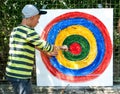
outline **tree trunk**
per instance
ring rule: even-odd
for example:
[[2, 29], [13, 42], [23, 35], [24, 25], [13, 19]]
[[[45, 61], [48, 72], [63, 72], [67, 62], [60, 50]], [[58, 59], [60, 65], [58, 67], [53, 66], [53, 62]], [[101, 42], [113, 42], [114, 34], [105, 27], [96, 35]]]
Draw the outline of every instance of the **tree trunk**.
[[118, 31], [120, 35], [120, 19], [119, 17], [118, 24]]

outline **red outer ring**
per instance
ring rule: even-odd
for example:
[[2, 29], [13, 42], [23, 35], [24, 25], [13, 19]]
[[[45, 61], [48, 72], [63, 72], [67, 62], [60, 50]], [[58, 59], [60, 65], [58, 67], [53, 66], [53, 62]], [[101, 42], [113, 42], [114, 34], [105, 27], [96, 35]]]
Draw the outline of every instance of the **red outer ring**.
[[62, 20], [70, 18], [75, 18], [77, 17], [84, 18], [91, 21], [92, 22], [97, 26], [95, 27], [98, 27], [102, 34], [104, 38], [106, 50], [105, 54], [103, 58], [103, 60], [97, 69], [92, 73], [88, 75], [84, 76], [72, 76], [66, 75], [60, 72], [54, 67], [51, 64], [48, 57], [45, 54], [41, 53], [41, 54], [43, 61], [45, 64], [48, 70], [56, 77], [63, 80], [70, 82], [83, 82], [91, 80], [96, 78], [102, 74], [105, 70], [109, 64], [112, 54], [113, 48], [112, 50], [112, 45], [111, 40], [109, 36], [109, 34], [106, 28], [102, 22], [95, 17], [89, 14], [88, 14], [81, 12], [70, 12], [59, 16], [54, 19], [45, 27], [44, 31], [45, 31], [47, 32], [43, 32], [41, 37], [46, 40], [48, 34], [50, 29], [51, 29], [54, 24]]

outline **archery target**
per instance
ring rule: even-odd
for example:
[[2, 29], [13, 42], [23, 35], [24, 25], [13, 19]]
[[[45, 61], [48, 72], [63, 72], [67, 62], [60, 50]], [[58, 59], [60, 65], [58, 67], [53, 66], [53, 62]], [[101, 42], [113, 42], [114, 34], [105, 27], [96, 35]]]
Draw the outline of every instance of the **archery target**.
[[55, 17], [54, 19], [50, 20], [44, 28], [44, 29], [41, 35], [41, 38], [47, 41], [51, 44], [53, 44], [57, 46], [67, 45], [69, 49], [69, 51], [63, 51], [59, 50], [58, 53], [59, 54], [55, 57], [50, 57], [52, 58], [47, 57], [44, 53], [40, 53], [43, 63], [50, 74], [54, 76], [55, 78], [60, 80], [61, 81], [72, 83], [86, 82], [94, 80], [98, 77], [101, 76], [108, 66], [110, 62], [112, 55], [112, 41], [110, 37], [109, 32], [105, 25], [104, 24], [100, 19], [93, 15], [88, 13], [78, 11], [74, 11], [70, 12], [71, 11], [67, 12], [66, 12]]

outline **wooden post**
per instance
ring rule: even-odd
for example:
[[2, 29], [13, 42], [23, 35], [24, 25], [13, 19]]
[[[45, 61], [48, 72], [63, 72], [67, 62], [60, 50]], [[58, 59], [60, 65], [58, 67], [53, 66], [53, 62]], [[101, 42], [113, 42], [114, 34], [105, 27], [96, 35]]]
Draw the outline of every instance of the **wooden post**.
[[117, 26], [119, 34], [120, 34], [120, 17], [118, 21], [118, 26]]

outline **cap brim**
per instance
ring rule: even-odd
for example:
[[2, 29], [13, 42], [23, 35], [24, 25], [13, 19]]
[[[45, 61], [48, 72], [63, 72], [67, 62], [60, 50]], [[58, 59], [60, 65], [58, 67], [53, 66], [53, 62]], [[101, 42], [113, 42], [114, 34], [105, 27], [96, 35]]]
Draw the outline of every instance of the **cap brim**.
[[39, 14], [42, 15], [47, 14], [47, 11], [41, 11], [40, 9]]

